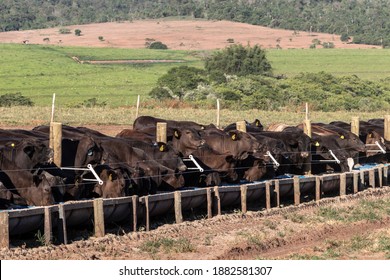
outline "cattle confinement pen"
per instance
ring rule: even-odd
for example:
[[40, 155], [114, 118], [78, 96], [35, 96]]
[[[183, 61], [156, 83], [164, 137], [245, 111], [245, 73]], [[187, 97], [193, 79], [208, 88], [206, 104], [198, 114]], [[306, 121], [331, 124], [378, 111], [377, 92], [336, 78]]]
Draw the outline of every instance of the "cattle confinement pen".
[[[252, 207], [258, 211], [269, 211], [273, 208], [277, 208], [289, 205], [298, 205], [304, 202], [313, 201], [319, 203], [324, 197], [354, 194], [369, 188], [380, 188], [388, 186], [389, 163], [373, 164], [347, 172], [315, 175], [310, 174], [304, 175], [294, 175], [242, 184], [215, 186], [203, 188], [193, 188], [142, 196], [137, 195], [115, 198], [100, 198], [77, 201], [70, 201], [49, 206], [26, 208], [0, 211], [0, 248], [9, 248], [12, 239], [24, 234], [42, 231], [45, 245], [56, 243], [68, 244], [68, 230], [75, 228], [81, 229], [85, 224], [94, 229], [94, 236], [99, 237], [105, 236], [107, 226], [122, 224], [130, 225], [131, 231], [143, 230], [150, 231], [152, 219], [170, 214], [178, 224], [185, 220], [187, 211], [198, 210], [205, 212], [207, 218], [222, 214], [225, 209], [239, 208], [244, 215]], [[390, 142], [389, 129], [390, 116], [385, 116], [385, 140]], [[309, 136], [311, 132], [310, 121], [305, 120], [303, 124], [304, 130]], [[353, 118], [351, 128], [352, 133], [359, 129], [359, 121]], [[240, 123], [236, 123], [239, 130]], [[56, 143], [52, 147], [56, 149]]]

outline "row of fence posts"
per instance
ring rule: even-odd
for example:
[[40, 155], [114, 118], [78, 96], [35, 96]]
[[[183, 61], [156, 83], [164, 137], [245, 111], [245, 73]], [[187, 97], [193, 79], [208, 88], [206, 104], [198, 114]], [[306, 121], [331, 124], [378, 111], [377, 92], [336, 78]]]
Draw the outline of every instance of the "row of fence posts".
[[[56, 165], [61, 166], [61, 160], [62, 124], [52, 121], [50, 125], [50, 146], [54, 151], [54, 156], [53, 160]], [[105, 235], [104, 211], [103, 199], [95, 199], [93, 202], [94, 216], [94, 231], [97, 238]], [[206, 192], [207, 198], [207, 215], [210, 219], [214, 214], [221, 215], [221, 210], [220, 196], [218, 187], [209, 187]], [[8, 211], [0, 212], [0, 248], [9, 248], [9, 235], [8, 228], [9, 220]], [[60, 204], [58, 207], [58, 218], [59, 238], [62, 243], [67, 244], [67, 229], [64, 205]], [[46, 244], [52, 243], [52, 230], [51, 207], [49, 206], [44, 208], [44, 235]], [[182, 223], [183, 217], [181, 203], [181, 192], [177, 190], [174, 194], [174, 201], [175, 217], [176, 223]], [[156, 141], [167, 143], [167, 123], [157, 123], [156, 130]], [[132, 210], [133, 214], [132, 222], [134, 232], [137, 228], [137, 214], [139, 202], [138, 196], [132, 196]], [[269, 210], [271, 207], [271, 186], [272, 180], [265, 182], [265, 209]], [[300, 182], [299, 177], [294, 177], [294, 205], [300, 205]], [[241, 193], [241, 209], [243, 213], [247, 213], [247, 186], [244, 185], [240, 187]], [[149, 204], [148, 195], [144, 199], [145, 215], [144, 219], [146, 231], [150, 229]], [[384, 139], [390, 142], [390, 115], [386, 115], [384, 119], [384, 128], [385, 126]], [[274, 180], [274, 194], [276, 207], [280, 207], [279, 186], [279, 181]], [[321, 183], [321, 178], [316, 176], [315, 191], [315, 199], [318, 203], [321, 197], [320, 189]], [[359, 135], [359, 117], [352, 117], [351, 130], [354, 134]], [[346, 195], [346, 174], [340, 174], [340, 195]], [[307, 117], [304, 121], [304, 132], [311, 138], [311, 122]], [[240, 121], [236, 123], [237, 130], [246, 132], [246, 121]], [[358, 173], [353, 174], [354, 193], [358, 192]], [[375, 185], [375, 178], [374, 171], [369, 171], [369, 178], [370, 185]], [[381, 187], [382, 185], [382, 171], [379, 177]], [[364, 171], [360, 177], [364, 181]], [[387, 170], [386, 173], [386, 183], [387, 185]]]

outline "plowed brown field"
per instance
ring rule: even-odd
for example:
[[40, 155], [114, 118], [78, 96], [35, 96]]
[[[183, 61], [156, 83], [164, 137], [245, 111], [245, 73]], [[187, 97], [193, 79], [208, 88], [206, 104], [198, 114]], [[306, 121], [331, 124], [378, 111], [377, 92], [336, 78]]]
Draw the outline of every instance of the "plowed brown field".
[[[230, 44], [231, 39], [236, 43], [253, 45], [258, 44], [265, 48], [274, 48], [278, 46], [284, 49], [293, 48], [309, 48], [314, 38], [324, 42], [333, 42], [336, 48], [375, 48], [379, 46], [348, 44], [340, 41], [340, 35], [311, 32], [297, 32], [290, 30], [274, 29], [242, 23], [223, 21], [185, 20], [165, 20], [147, 20], [128, 22], [119, 22], [79, 25], [64, 27], [71, 29], [71, 34], [59, 34], [60, 27], [47, 29], [5, 32], [0, 33], [0, 43], [21, 43], [26, 42], [34, 44], [64, 45], [69, 46], [107, 47], [130, 48], [144, 48], [146, 39], [152, 39], [163, 42], [169, 49], [178, 50], [209, 50], [223, 48]], [[74, 30], [80, 28], [82, 36], [75, 36]], [[104, 40], [99, 40], [99, 36], [103, 36]], [[44, 41], [45, 37], [49, 39]]]

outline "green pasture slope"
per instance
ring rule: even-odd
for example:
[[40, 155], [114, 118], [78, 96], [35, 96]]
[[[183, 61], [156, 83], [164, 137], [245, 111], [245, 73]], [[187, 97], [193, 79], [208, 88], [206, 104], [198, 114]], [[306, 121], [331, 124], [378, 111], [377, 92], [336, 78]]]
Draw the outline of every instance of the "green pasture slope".
[[[189, 52], [171, 51], [117, 49], [64, 47], [31, 45], [0, 44], [0, 95], [19, 92], [25, 96], [30, 97], [36, 105], [46, 106], [51, 104], [52, 94], [56, 93], [56, 103], [71, 107], [80, 105], [85, 101], [92, 98], [96, 98], [98, 103], [105, 103], [112, 107], [120, 106], [133, 105], [138, 95], [147, 95], [160, 76], [168, 71], [171, 67], [184, 64], [202, 67], [203, 63]], [[76, 55], [80, 60], [155, 59], [184, 60], [186, 63], [168, 63], [131, 65], [127, 64], [96, 65], [88, 64], [79, 64], [71, 58]]]
[[[66, 107], [79, 106], [88, 99], [96, 98], [98, 103], [104, 103], [113, 107], [134, 105], [138, 95], [145, 96], [155, 85], [157, 79], [172, 67], [183, 65], [203, 67], [202, 59], [204, 52], [192, 52], [164, 50], [101, 48], [69, 47], [42, 45], [0, 44], [0, 95], [19, 92], [23, 95], [31, 98], [37, 106], [47, 106], [51, 104], [52, 96], [56, 92], [56, 103]], [[363, 79], [378, 80], [383, 78], [390, 77], [390, 49], [351, 50], [331, 49], [292, 49], [290, 50], [267, 50], [267, 56], [274, 69], [275, 74], [283, 74], [289, 77], [302, 72], [316, 72], [323, 71], [339, 75], [356, 75]], [[117, 64], [96, 65], [88, 64], [79, 64], [72, 59], [73, 55], [83, 60], [164, 59], [186, 61], [181, 63], [164, 63], [143, 65]]]

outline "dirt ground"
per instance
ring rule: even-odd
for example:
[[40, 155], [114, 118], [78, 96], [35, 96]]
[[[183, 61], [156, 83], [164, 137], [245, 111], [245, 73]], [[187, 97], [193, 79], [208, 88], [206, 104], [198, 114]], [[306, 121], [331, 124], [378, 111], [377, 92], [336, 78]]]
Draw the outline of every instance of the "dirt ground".
[[[111, 259], [133, 259], [137, 260], [148, 259], [166, 260], [183, 259], [215, 260], [238, 259], [348, 259], [377, 260], [389, 258], [388, 252], [375, 249], [376, 244], [389, 235], [390, 218], [387, 214], [380, 219], [373, 220], [365, 219], [349, 222], [341, 222], [333, 220], [319, 219], [318, 213], [324, 207], [333, 206], [341, 212], [346, 211], [355, 211], [362, 199], [372, 202], [390, 198], [390, 188], [386, 187], [379, 190], [368, 190], [356, 195], [350, 195], [342, 199], [338, 198], [325, 198], [318, 207], [315, 203], [302, 204], [298, 207], [288, 206], [284, 208], [275, 208], [269, 212], [263, 211], [249, 211], [245, 214], [235, 211], [208, 219], [191, 220], [191, 214], [184, 217], [188, 220], [180, 224], [166, 223], [155, 219], [152, 225], [156, 228], [150, 231], [130, 232], [123, 228], [112, 229], [112, 233], [100, 238], [78, 236], [69, 245], [49, 246], [44, 246], [33, 248], [15, 247], [8, 251], [0, 251], [0, 259], [71, 259], [75, 260], [94, 259], [106, 260]], [[380, 236], [374, 240], [372, 236]], [[372, 244], [367, 241], [372, 239]], [[348, 247], [348, 243], [354, 246]]]
[[[169, 49], [178, 50], [210, 50], [223, 48], [231, 44], [230, 42], [253, 45], [258, 44], [267, 49], [279, 47], [283, 49], [294, 48], [309, 48], [314, 38], [324, 42], [333, 42], [336, 48], [378, 48], [378, 46], [349, 44], [340, 41], [340, 35], [311, 32], [297, 32], [290, 30], [274, 29], [242, 23], [223, 21], [189, 20], [161, 20], [144, 20], [129, 22], [115, 22], [94, 24], [78, 25], [63, 27], [71, 30], [71, 34], [59, 34], [60, 27], [47, 29], [5, 32], [0, 32], [0, 43], [23, 43], [74, 46], [103, 47], [132, 48], [144, 48], [147, 40], [151, 39], [162, 42], [167, 45]], [[74, 29], [81, 29], [81, 37], [74, 34]], [[98, 40], [100, 35], [105, 40]]]

